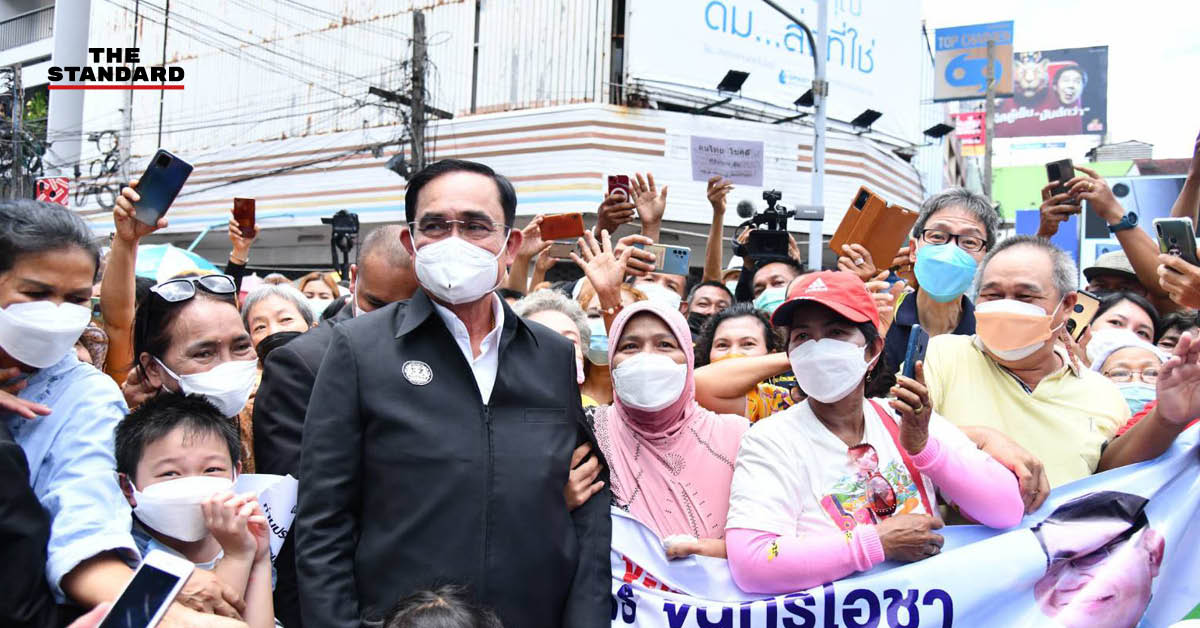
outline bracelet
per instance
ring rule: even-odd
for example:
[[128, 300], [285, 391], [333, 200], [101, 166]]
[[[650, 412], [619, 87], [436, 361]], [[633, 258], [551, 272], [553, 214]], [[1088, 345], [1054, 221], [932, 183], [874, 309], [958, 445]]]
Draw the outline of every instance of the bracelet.
[[236, 265], [246, 266], [248, 263], [248, 257], [243, 260], [239, 260], [235, 257], [232, 251], [229, 257], [229, 261]]

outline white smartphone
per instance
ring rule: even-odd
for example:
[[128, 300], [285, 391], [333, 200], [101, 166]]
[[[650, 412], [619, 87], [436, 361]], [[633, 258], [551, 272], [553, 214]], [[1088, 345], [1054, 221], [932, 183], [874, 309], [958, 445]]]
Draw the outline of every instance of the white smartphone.
[[194, 570], [194, 563], [159, 550], [148, 552], [146, 557], [100, 624], [98, 628], [152, 628], [156, 626]]

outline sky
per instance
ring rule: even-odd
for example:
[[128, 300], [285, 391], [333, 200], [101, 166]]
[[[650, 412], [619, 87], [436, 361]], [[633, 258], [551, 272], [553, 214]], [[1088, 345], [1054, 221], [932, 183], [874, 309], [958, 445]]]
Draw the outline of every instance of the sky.
[[1153, 158], [1176, 158], [1191, 157], [1200, 126], [1200, 37], [1196, 36], [1200, 15], [1200, 0], [1141, 0], [1137, 2], [1106, 0], [921, 0], [924, 19], [931, 36], [935, 28], [1012, 20], [1014, 24], [1014, 48], [1016, 52], [1105, 45], [1109, 46], [1108, 103], [1109, 142], [1140, 140], [1153, 144]]

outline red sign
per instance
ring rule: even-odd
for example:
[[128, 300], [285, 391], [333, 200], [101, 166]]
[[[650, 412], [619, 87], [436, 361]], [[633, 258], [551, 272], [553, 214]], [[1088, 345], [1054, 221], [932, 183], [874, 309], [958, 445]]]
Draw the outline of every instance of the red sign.
[[36, 200], [57, 203], [68, 207], [69, 191], [69, 179], [66, 177], [51, 177], [47, 178], [38, 179], [36, 183]]
[[985, 145], [985, 112], [969, 112], [952, 114], [956, 128], [955, 135], [960, 140], [964, 156], [970, 156], [982, 155]]

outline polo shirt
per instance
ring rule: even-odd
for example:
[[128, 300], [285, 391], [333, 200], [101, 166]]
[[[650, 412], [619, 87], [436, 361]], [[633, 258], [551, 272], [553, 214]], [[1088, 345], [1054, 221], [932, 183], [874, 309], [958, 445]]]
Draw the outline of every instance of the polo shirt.
[[1055, 346], [1065, 366], [1045, 377], [1032, 391], [1013, 374], [996, 363], [977, 346], [974, 336], [940, 335], [931, 339], [927, 351], [924, 374], [933, 410], [957, 426], [983, 426], [999, 430], [1042, 461], [1051, 488], [1091, 475], [1097, 467], [1103, 447], [1130, 418], [1129, 408], [1116, 385], [1102, 375], [1088, 369], [1078, 370], [1071, 362], [1064, 347]]
[[[884, 354], [891, 369], [898, 370], [904, 362], [912, 327], [920, 322], [915, 292], [906, 292], [900, 296], [894, 319], [885, 338]], [[974, 305], [965, 295], [960, 298], [962, 309], [959, 322], [951, 334], [969, 336], [975, 334]]]

